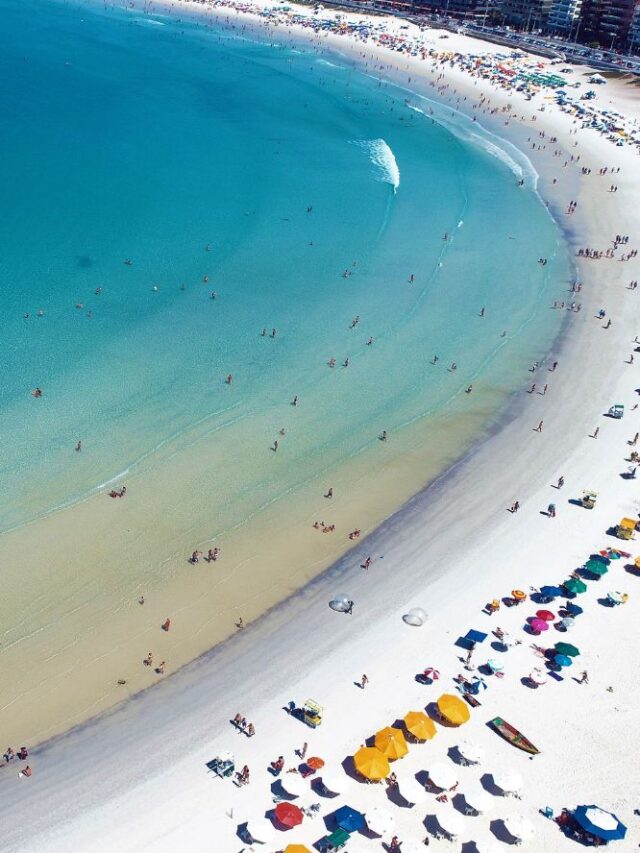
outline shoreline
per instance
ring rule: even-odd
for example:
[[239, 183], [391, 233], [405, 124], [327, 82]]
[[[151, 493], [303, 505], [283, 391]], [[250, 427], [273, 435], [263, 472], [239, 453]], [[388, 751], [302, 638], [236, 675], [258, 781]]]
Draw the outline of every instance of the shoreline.
[[[450, 469], [444, 478], [416, 495], [372, 533], [366, 547], [386, 557], [366, 574], [346, 556], [247, 630], [123, 705], [44, 745], [34, 753], [35, 776], [26, 783], [0, 777], [6, 813], [11, 816], [7, 850], [27, 850], [37, 833], [39, 850], [53, 850], [62, 843], [80, 843], [85, 850], [165, 850], [186, 839], [204, 850], [213, 832], [225, 853], [241, 847], [234, 830], [240, 820], [258, 816], [271, 802], [264, 764], [308, 738], [316, 752], [336, 765], [372, 731], [449, 688], [457, 666], [454, 637], [468, 628], [516, 627], [521, 618], [516, 607], [493, 622], [479, 612], [484, 602], [517, 586], [557, 581], [578, 566], [589, 552], [617, 542], [605, 536], [606, 527], [622, 515], [637, 511], [637, 500], [618, 474], [623, 437], [638, 427], [638, 417], [629, 413], [621, 425], [600, 418], [610, 404], [622, 399], [630, 409], [636, 382], [624, 362], [636, 330], [623, 279], [637, 276], [637, 260], [623, 265], [578, 261], [584, 289], [582, 315], [566, 329], [559, 346], [559, 368], [544, 409], [520, 395], [521, 410]], [[588, 803], [608, 785], [603, 806], [631, 814], [636, 769], [625, 758], [621, 727], [631, 724], [635, 697], [631, 686], [639, 664], [631, 657], [637, 597], [631, 576], [612, 580], [603, 589], [624, 583], [632, 591], [630, 604], [609, 613], [585, 595], [593, 612], [575, 634], [600, 695], [567, 683], [526, 694], [513, 674], [514, 662], [525, 675], [528, 643], [508, 654], [508, 676], [483, 695], [483, 712], [472, 715], [473, 739], [487, 737], [480, 724], [492, 709], [518, 724], [544, 752], [535, 765], [487, 740], [494, 753], [527, 775], [526, 801], [517, 807], [532, 816], [548, 802], [556, 809], [573, 795]], [[582, 133], [580, 151], [594, 171], [604, 162], [624, 165], [620, 198], [593, 191], [596, 174], [585, 181], [579, 196], [576, 241], [602, 248], [617, 229], [637, 235], [638, 217], [623, 203], [638, 197], [629, 152]], [[238, 764], [250, 763], [256, 779], [246, 792], [211, 780], [203, 764], [231, 744]], [[310, 733], [279, 710], [291, 697], [301, 704], [310, 695], [328, 708], [324, 728]], [[256, 723], [257, 738], [239, 743], [226, 720], [239, 710]], [[328, 594], [344, 590], [357, 602], [352, 622], [326, 607]], [[564, 842], [551, 823], [538, 819], [538, 850], [557, 851]], [[592, 513], [566, 506], [566, 497], [579, 495], [583, 488], [598, 488], [601, 497]], [[568, 479], [557, 520], [540, 517], [548, 501], [557, 497], [550, 485], [561, 474]], [[399, 620], [406, 606], [425, 606], [431, 621], [417, 633]], [[454, 743], [455, 732], [441, 730], [436, 742], [410, 751], [422, 767], [435, 750]], [[410, 677], [430, 663], [444, 672], [440, 684], [425, 692]], [[357, 806], [377, 792], [347, 781], [347, 800]], [[607, 333], [591, 314], [602, 304], [615, 321]], [[309, 820], [294, 839], [309, 843], [322, 831]], [[372, 689], [354, 693], [350, 680], [368, 671]], [[536, 128], [556, 132], [553, 114], [540, 118]], [[511, 517], [505, 508], [517, 498], [524, 511]], [[538, 411], [545, 421], [545, 432], [534, 434]], [[586, 737], [595, 740], [596, 750], [579, 750]], [[604, 685], [610, 680], [618, 690], [610, 701]], [[595, 443], [588, 435], [601, 424], [603, 436]], [[594, 732], [604, 713], [609, 723], [605, 731]], [[563, 772], [567, 753], [571, 754], [571, 778]], [[353, 713], [342, 711], [347, 693]]]
[[[26, 728], [31, 742], [40, 742], [152, 685], [156, 679], [139, 672], [137, 649], [142, 657], [149, 647], [169, 658], [168, 675], [221, 641], [233, 636], [235, 620], [241, 615], [246, 623], [271, 609], [336, 561], [341, 553], [351, 553], [354, 545], [345, 541], [310, 540], [306, 527], [320, 510], [309, 493], [318, 488], [318, 482], [310, 479], [301, 496], [309, 516], [293, 534], [276, 511], [266, 511], [258, 526], [258, 534], [269, 532], [269, 546], [261, 554], [253, 536], [235, 561], [220, 562], [220, 575], [195, 575], [184, 565], [187, 553], [185, 543], [158, 533], [161, 564], [158, 569], [128, 528], [150, 521], [139, 509], [159, 489], [159, 478], [151, 476], [145, 486], [130, 478], [138, 492], [134, 515], [123, 519], [109, 500], [105, 510], [103, 496], [79, 506], [60, 531], [55, 515], [43, 520], [30, 562], [59, 577], [62, 590], [78, 565], [67, 559], [68, 552], [83, 552], [83, 560], [113, 571], [106, 557], [111, 537], [121, 537], [123, 554], [113, 579], [116, 595], [81, 605], [91, 612], [92, 628], [89, 636], [83, 629], [82, 613], [73, 619], [65, 632], [74, 656], [52, 664], [53, 649], [45, 631], [37, 633], [32, 645], [10, 648], [12, 671], [30, 673], [29, 690], [9, 689], [5, 702], [13, 708], [6, 713], [8, 737], [21, 738]], [[491, 389], [461, 425], [455, 400], [420, 434], [425, 437], [419, 449], [407, 440], [404, 447], [389, 448], [395, 459], [372, 471], [366, 453], [351, 461], [348, 475], [343, 465], [335, 476], [339, 492], [344, 479], [352, 475], [356, 489], [335, 507], [345, 531], [359, 525], [365, 532], [392, 515], [418, 490], [441, 476], [469, 445], [489, 435], [504, 419], [495, 412], [510, 409], [512, 401]], [[126, 573], [126, 562], [147, 563], [146, 578], [133, 588]], [[178, 618], [169, 641], [157, 639], [157, 627], [168, 615]], [[7, 553], [22, 554], [24, 536], [34, 531], [21, 529], [13, 536]], [[447, 433], [448, 441], [435, 446], [439, 459], [434, 465], [429, 440], [431, 428], [436, 435]], [[46, 695], [51, 724], [42, 723], [39, 698]], [[144, 626], [140, 624], [136, 600], [141, 593], [146, 595]], [[66, 678], [73, 668], [82, 682], [69, 691]], [[249, 565], [254, 576], [237, 580], [236, 568]], [[93, 526], [95, 542], [75, 533]], [[282, 553], [288, 553], [292, 572], [282, 570]], [[37, 576], [29, 581], [36, 597], [38, 589]], [[223, 547], [228, 554], [237, 540], [233, 539]], [[196, 471], [195, 453], [188, 467]], [[120, 679], [128, 681], [124, 688], [115, 686]], [[47, 542], [57, 543], [55, 556]], [[195, 542], [208, 541], [196, 533]], [[8, 721], [15, 720], [16, 733]], [[96, 512], [103, 516], [96, 525]], [[365, 527], [363, 518], [373, 520]], [[537, 350], [531, 357], [542, 357]]]

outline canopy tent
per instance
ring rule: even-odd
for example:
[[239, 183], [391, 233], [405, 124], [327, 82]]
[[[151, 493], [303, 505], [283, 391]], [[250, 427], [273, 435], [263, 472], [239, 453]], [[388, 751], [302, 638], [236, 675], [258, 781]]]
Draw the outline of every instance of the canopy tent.
[[516, 771], [504, 768], [493, 772], [492, 776], [494, 784], [505, 793], [516, 793], [522, 788], [523, 782], [522, 776]]
[[467, 741], [461, 741], [457, 748], [461, 756], [468, 762], [472, 764], [479, 764], [484, 760], [485, 754], [484, 748], [478, 744]]
[[334, 818], [337, 825], [348, 833], [356, 832], [365, 827], [365, 819], [363, 814], [350, 806], [344, 805], [334, 813]]
[[619, 840], [625, 837], [626, 833], [626, 828], [615, 815], [600, 808], [600, 807], [593, 805], [588, 806], [584, 805], [578, 807], [574, 812], [574, 817], [577, 823], [587, 832], [605, 841], [615, 840]]
[[469, 807], [479, 814], [485, 814], [493, 809], [495, 805], [494, 799], [481, 787], [476, 787], [464, 791], [464, 798], [467, 805]]
[[377, 807], [372, 807], [365, 812], [365, 818], [367, 826], [374, 833], [381, 836], [391, 833], [395, 826], [395, 820], [393, 814], [387, 810]]
[[405, 716], [403, 720], [405, 726], [408, 732], [418, 739], [426, 741], [431, 739], [436, 736], [437, 730], [434, 721], [421, 711], [410, 711]]
[[556, 652], [559, 654], [568, 656], [572, 657], [576, 657], [580, 655], [579, 649], [575, 646], [571, 644], [563, 642], [560, 642], [555, 645]]
[[470, 719], [470, 713], [467, 705], [459, 698], [451, 694], [442, 694], [437, 701], [438, 710], [444, 719], [454, 725], [460, 725], [466, 722]]
[[272, 822], [263, 817], [252, 820], [247, 823], [247, 830], [252, 839], [256, 842], [269, 843], [275, 836], [275, 830]]
[[535, 829], [533, 825], [528, 819], [521, 815], [512, 815], [504, 818], [503, 822], [505, 827], [511, 836], [520, 841], [526, 841], [532, 838], [535, 833]]
[[405, 739], [404, 734], [401, 729], [392, 727], [386, 727], [375, 734], [375, 745], [388, 759], [393, 760], [401, 758], [408, 753], [408, 748]]
[[450, 764], [436, 763], [428, 771], [430, 781], [435, 787], [447, 790], [453, 787], [458, 781], [454, 767]]
[[385, 778], [390, 772], [389, 762], [387, 758], [380, 750], [375, 747], [363, 747], [358, 750], [354, 756], [354, 764], [358, 773], [367, 778], [373, 780], [379, 780]]
[[292, 803], [288, 802], [280, 802], [276, 807], [274, 813], [277, 821], [284, 826], [291, 828], [302, 823], [303, 819], [303, 813], [299, 807]]

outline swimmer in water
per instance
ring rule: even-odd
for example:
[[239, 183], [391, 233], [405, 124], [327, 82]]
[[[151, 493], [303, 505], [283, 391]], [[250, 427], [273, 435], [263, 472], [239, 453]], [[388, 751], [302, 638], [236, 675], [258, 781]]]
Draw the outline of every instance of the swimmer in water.
[[457, 370], [457, 365], [454, 361], [451, 365], [450, 370], [453, 371]]

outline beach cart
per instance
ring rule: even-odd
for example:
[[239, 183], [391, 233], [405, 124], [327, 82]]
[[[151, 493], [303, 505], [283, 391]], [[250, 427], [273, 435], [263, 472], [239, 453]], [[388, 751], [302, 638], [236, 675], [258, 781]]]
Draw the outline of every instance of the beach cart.
[[583, 490], [582, 505], [584, 508], [593, 509], [595, 505], [597, 497], [597, 492], [590, 490]]
[[621, 419], [624, 414], [624, 404], [616, 404], [611, 406], [608, 411], [608, 415], [612, 418], [617, 419]]
[[616, 528], [616, 536], [621, 539], [625, 540], [629, 540], [635, 537], [636, 523], [635, 519], [623, 518]]
[[235, 769], [234, 755], [230, 752], [224, 752], [207, 763], [207, 767], [218, 776], [222, 778], [228, 778], [232, 777]]
[[303, 716], [304, 722], [312, 728], [316, 728], [321, 725], [322, 721], [323, 709], [320, 705], [313, 700], [309, 699], [305, 703], [303, 707]]

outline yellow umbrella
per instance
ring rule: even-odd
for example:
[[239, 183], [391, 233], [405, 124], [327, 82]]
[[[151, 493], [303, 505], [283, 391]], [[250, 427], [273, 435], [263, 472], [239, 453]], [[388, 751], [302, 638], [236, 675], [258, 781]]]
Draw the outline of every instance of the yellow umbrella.
[[437, 731], [435, 724], [432, 719], [427, 716], [423, 711], [409, 711], [404, 718], [404, 723], [407, 730], [415, 737], [420, 740], [429, 740], [436, 736]]
[[290, 844], [285, 848], [284, 853], [312, 853], [306, 846], [298, 844]]
[[354, 756], [354, 762], [357, 772], [371, 780], [379, 780], [384, 778], [389, 774], [390, 770], [388, 759], [377, 747], [363, 747], [358, 750]]
[[437, 701], [438, 708], [442, 716], [449, 722], [455, 725], [460, 725], [466, 722], [470, 719], [470, 713], [468, 708], [462, 699], [451, 694], [443, 694]]
[[408, 748], [402, 730], [392, 727], [386, 727], [375, 734], [375, 746], [390, 759], [394, 760], [402, 757], [407, 754]]

